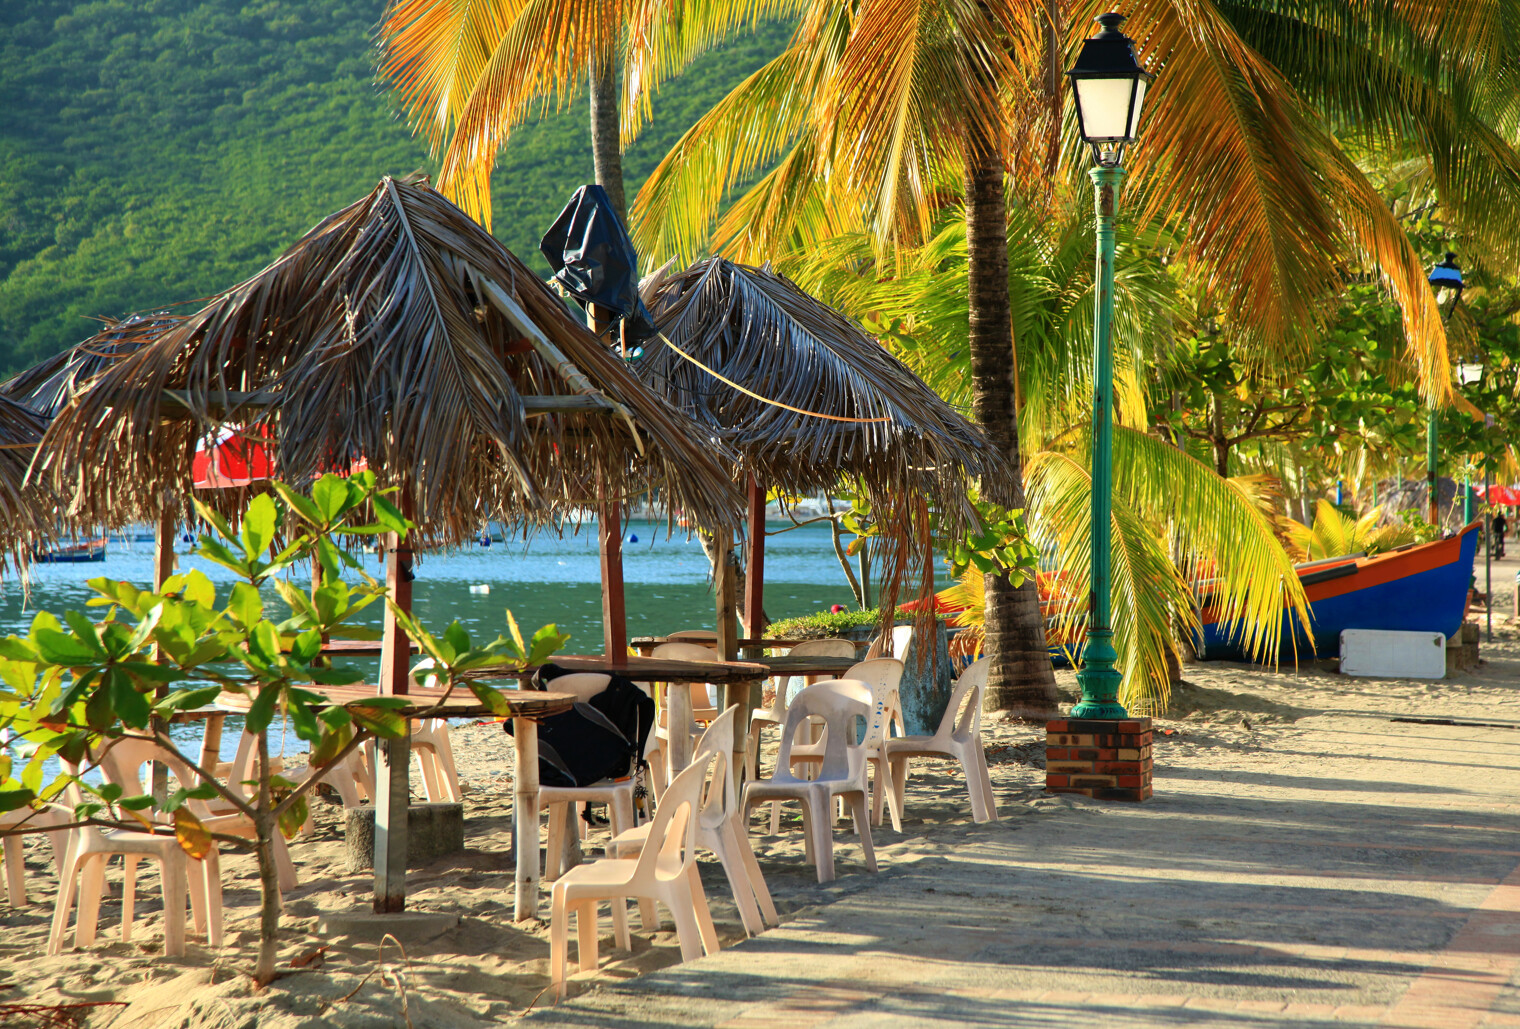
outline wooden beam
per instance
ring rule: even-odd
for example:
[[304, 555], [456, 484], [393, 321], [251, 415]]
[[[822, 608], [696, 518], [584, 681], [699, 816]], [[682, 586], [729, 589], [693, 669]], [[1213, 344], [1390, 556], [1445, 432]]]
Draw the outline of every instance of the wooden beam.
[[714, 581], [717, 609], [716, 628], [720, 661], [733, 661], [738, 659], [737, 602], [737, 590], [735, 561], [733, 553], [734, 530], [725, 526], [715, 531], [716, 557], [714, 564]]
[[625, 665], [627, 660], [627, 631], [622, 549], [623, 530], [621, 504], [616, 501], [601, 506], [598, 513], [598, 523], [604, 635], [604, 651], [614, 664]]
[[[410, 742], [409, 733], [398, 739], [377, 740], [374, 859], [375, 880], [373, 906], [376, 913], [399, 912], [405, 909], [406, 888], [405, 877], [408, 840]], [[410, 640], [387, 604], [384, 619], [379, 687], [381, 695], [404, 695], [409, 693]], [[412, 551], [397, 533], [389, 533], [384, 537], [387, 557], [387, 585], [391, 600], [404, 612], [412, 611]]]
[[[529, 415], [571, 411], [588, 411], [615, 414], [618, 408], [611, 400], [600, 394], [578, 394], [574, 395], [533, 395], [520, 397], [525, 411]], [[223, 391], [205, 405], [210, 413], [223, 414], [235, 410], [265, 410], [278, 407], [284, 399], [278, 394]], [[164, 403], [170, 407], [169, 416], [188, 415], [194, 410], [187, 391], [164, 389], [163, 394]]]
[[757, 479], [751, 478], [749, 482], [748, 541], [745, 588], [745, 629], [747, 637], [756, 638], [763, 637], [766, 624], [763, 607], [766, 490]]

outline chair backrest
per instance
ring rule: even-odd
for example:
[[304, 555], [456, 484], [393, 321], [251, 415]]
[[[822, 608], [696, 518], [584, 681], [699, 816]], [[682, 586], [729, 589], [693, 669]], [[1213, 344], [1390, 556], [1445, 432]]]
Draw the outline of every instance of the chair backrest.
[[666, 639], [670, 641], [685, 640], [717, 640], [717, 634], [715, 630], [695, 629], [681, 630], [666, 635]]
[[879, 684], [895, 689], [899, 688], [904, 671], [904, 664], [900, 659], [888, 657], [877, 657], [858, 662], [850, 667], [841, 678], [856, 679], [872, 684]]
[[913, 626], [897, 626], [892, 629], [890, 656], [900, 661], [904, 661], [912, 643], [914, 631]]
[[572, 694], [578, 702], [585, 702], [605, 691], [612, 681], [609, 675], [600, 673], [571, 673], [554, 678], [547, 683], [549, 691]]
[[818, 779], [845, 779], [853, 776], [860, 764], [851, 758], [850, 750], [858, 748], [855, 742], [855, 718], [870, 718], [874, 705], [874, 697], [871, 687], [863, 681], [850, 679], [836, 679], [819, 682], [805, 688], [793, 698], [788, 710], [786, 723], [781, 736], [781, 749], [777, 761], [778, 773], [790, 769], [792, 744], [803, 721], [810, 717], [818, 717], [824, 724], [824, 749]]
[[855, 663], [845, 674], [846, 678], [860, 680], [870, 685], [873, 692], [873, 712], [868, 722], [862, 742], [866, 747], [876, 747], [889, 736], [892, 724], [897, 724], [900, 736], [904, 734], [899, 688], [904, 669], [903, 661], [895, 658], [879, 657]]
[[830, 657], [842, 657], [853, 658], [856, 653], [856, 647], [852, 641], [841, 639], [822, 639], [818, 640], [808, 640], [798, 643], [786, 653], [791, 656]]
[[990, 658], [983, 658], [970, 665], [957, 680], [944, 715], [935, 734], [936, 739], [948, 739], [953, 736], [969, 733], [974, 736], [980, 734], [980, 719], [990, 667]]
[[682, 642], [669, 642], [653, 648], [650, 656], [657, 659], [715, 663], [719, 660], [716, 650], [696, 643]]
[[[121, 738], [110, 743], [100, 757], [99, 766], [106, 780], [122, 787], [126, 796], [151, 794], [152, 790], [152, 763], [157, 762], [165, 764], [182, 788], [191, 789], [199, 782], [199, 778], [189, 764], [154, 741], [134, 738]], [[204, 814], [204, 802], [190, 801], [186, 803], [197, 814]]]
[[640, 851], [630, 882], [670, 881], [685, 873], [694, 856], [697, 819], [703, 786], [708, 777], [710, 765], [718, 758], [715, 753], [696, 756], [689, 766], [678, 774], [662, 793], [644, 845]]
[[735, 727], [738, 705], [731, 705], [708, 725], [694, 748], [696, 759], [710, 753], [717, 756], [701, 808], [701, 822], [704, 827], [716, 827], [736, 809], [736, 796], [732, 772], [731, 758], [734, 747]]

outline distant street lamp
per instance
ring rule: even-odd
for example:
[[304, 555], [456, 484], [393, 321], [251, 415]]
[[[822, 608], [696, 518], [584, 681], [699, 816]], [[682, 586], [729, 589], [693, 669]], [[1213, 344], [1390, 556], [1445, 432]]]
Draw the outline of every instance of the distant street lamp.
[[1132, 40], [1118, 29], [1125, 16], [1109, 12], [1096, 19], [1103, 31], [1084, 42], [1074, 66], [1067, 72], [1074, 92], [1081, 136], [1090, 145], [1097, 166], [1089, 172], [1095, 186], [1096, 222], [1096, 249], [1094, 345], [1094, 387], [1091, 502], [1091, 585], [1088, 626], [1083, 651], [1083, 667], [1077, 676], [1083, 697], [1070, 714], [1078, 718], [1113, 719], [1126, 717], [1127, 711], [1116, 700], [1122, 676], [1114, 667], [1118, 656], [1114, 647], [1110, 606], [1113, 384], [1111, 334], [1114, 299], [1114, 213], [1124, 175], [1122, 160], [1125, 146], [1135, 141], [1147, 86], [1155, 78], [1136, 62]]
[[[1456, 253], [1447, 251], [1444, 260], [1431, 269], [1428, 280], [1435, 293], [1438, 306], [1449, 302], [1449, 307], [1443, 319], [1447, 324], [1462, 294], [1464, 286], [1461, 269], [1455, 262]], [[1429, 520], [1432, 525], [1440, 525], [1438, 476], [1439, 470], [1438, 429], [1439, 417], [1437, 410], [1433, 404], [1428, 411], [1427, 436], [1428, 502]]]
[[[1484, 364], [1480, 362], [1467, 362], [1456, 365], [1456, 375], [1459, 386], [1471, 386], [1481, 382], [1484, 371]], [[1464, 470], [1463, 519], [1464, 526], [1472, 523], [1475, 514], [1474, 496], [1470, 481], [1470, 471]]]

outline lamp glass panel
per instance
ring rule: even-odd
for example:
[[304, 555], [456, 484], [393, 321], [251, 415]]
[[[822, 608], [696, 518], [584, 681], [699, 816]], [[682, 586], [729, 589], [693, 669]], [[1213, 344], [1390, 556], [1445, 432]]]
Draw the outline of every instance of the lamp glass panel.
[[1459, 382], [1464, 385], [1469, 385], [1477, 383], [1482, 379], [1484, 367], [1482, 363], [1462, 363], [1457, 365], [1457, 373]]
[[1142, 78], [1136, 78], [1135, 83], [1135, 93], [1129, 127], [1128, 136], [1131, 140], [1138, 139], [1138, 129], [1142, 108], [1146, 93], [1147, 82]]
[[1127, 124], [1130, 107], [1130, 92], [1136, 82], [1131, 77], [1117, 78], [1074, 78], [1073, 83], [1080, 108], [1084, 136], [1088, 141], [1122, 139], [1127, 138]]

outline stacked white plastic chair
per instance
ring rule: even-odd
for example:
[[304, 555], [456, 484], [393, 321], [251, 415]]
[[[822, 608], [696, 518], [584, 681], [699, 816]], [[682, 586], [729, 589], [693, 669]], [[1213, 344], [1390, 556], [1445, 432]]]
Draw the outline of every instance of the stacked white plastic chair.
[[[820, 883], [835, 879], [832, 824], [833, 798], [840, 795], [850, 804], [868, 870], [875, 872], [877, 868], [870, 836], [866, 750], [855, 742], [857, 718], [871, 718], [875, 697], [869, 685], [858, 680], [828, 680], [809, 686], [792, 699], [783, 729], [777, 767], [770, 779], [751, 782], [744, 787], [744, 807], [746, 814], [755, 806], [773, 800], [796, 800], [802, 805], [807, 858], [814, 862]], [[812, 716], [823, 722], [824, 735], [817, 777], [810, 780], [793, 775], [790, 756], [801, 723]]]
[[892, 781], [901, 809], [910, 758], [924, 756], [953, 758], [960, 762], [967, 785], [974, 821], [981, 822], [997, 819], [996, 804], [981, 738], [981, 712], [991, 659], [984, 658], [969, 666], [957, 681], [944, 716], [934, 736], [911, 736], [890, 740], [886, 743], [886, 753], [892, 768]]

